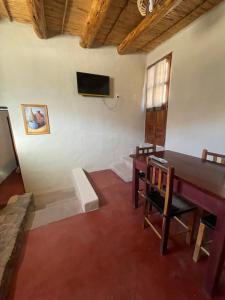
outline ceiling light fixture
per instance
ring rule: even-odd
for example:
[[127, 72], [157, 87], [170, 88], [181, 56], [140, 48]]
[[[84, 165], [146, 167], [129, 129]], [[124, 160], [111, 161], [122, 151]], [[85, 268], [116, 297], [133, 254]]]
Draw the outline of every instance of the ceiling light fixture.
[[152, 13], [152, 12], [159, 1], [160, 0], [137, 0], [137, 4], [138, 8], [139, 11], [142, 16], [146, 16], [148, 14]]

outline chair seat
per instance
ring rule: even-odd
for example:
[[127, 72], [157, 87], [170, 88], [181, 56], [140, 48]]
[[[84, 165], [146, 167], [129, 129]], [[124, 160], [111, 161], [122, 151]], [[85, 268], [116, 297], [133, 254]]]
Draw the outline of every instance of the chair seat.
[[209, 228], [211, 229], [215, 229], [217, 218], [216, 216], [212, 214], [209, 214], [201, 218], [201, 222]]
[[[173, 196], [170, 214], [171, 218], [173, 216], [175, 216], [188, 212], [196, 208], [193, 204], [188, 202], [188, 201], [181, 197], [175, 194]], [[152, 204], [160, 213], [161, 214], [163, 214], [164, 208], [164, 197], [160, 195], [160, 193], [156, 191], [150, 191], [147, 197], [148, 199]]]

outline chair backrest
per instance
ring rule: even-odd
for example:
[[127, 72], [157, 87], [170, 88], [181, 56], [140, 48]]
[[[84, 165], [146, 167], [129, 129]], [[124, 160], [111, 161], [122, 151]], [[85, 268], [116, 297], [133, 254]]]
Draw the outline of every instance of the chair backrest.
[[152, 146], [142, 147], [137, 146], [136, 149], [136, 155], [150, 154], [151, 153], [156, 151], [156, 145], [150, 145]]
[[203, 149], [202, 154], [202, 159], [205, 160], [209, 160], [209, 157], [212, 157], [212, 160], [213, 162], [225, 164], [225, 154], [221, 154], [210, 152], [206, 149]]
[[164, 210], [163, 214], [168, 217], [171, 208], [172, 202], [173, 193], [173, 189], [174, 171], [175, 173], [174, 167], [169, 166], [165, 166], [157, 162], [156, 162], [150, 158], [149, 160], [148, 158], [147, 178], [146, 185], [147, 183], [146, 191], [149, 191], [149, 188], [159, 193], [164, 199]]

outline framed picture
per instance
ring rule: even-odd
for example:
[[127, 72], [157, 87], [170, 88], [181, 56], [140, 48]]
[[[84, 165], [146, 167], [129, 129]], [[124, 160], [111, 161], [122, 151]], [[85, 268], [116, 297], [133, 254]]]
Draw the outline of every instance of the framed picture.
[[22, 106], [23, 117], [25, 129], [26, 134], [31, 135], [49, 134], [50, 132], [49, 122], [48, 115], [47, 105], [41, 105], [25, 104], [20, 105]]

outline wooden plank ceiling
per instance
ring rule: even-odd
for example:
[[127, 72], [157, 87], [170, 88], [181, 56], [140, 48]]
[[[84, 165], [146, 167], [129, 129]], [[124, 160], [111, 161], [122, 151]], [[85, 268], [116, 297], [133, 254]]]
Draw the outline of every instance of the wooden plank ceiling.
[[145, 17], [141, 16], [137, 8], [137, 0], [0, 0], [0, 19], [5, 17], [12, 21], [32, 24], [34, 30], [38, 37], [44, 39], [63, 34], [67, 34], [81, 37], [80, 45], [85, 48], [93, 48], [112, 45], [117, 46], [118, 52], [121, 54], [133, 53], [141, 51], [149, 52], [155, 48], [160, 44], [191, 23], [196, 19], [224, 0], [161, 0], [152, 13]]

